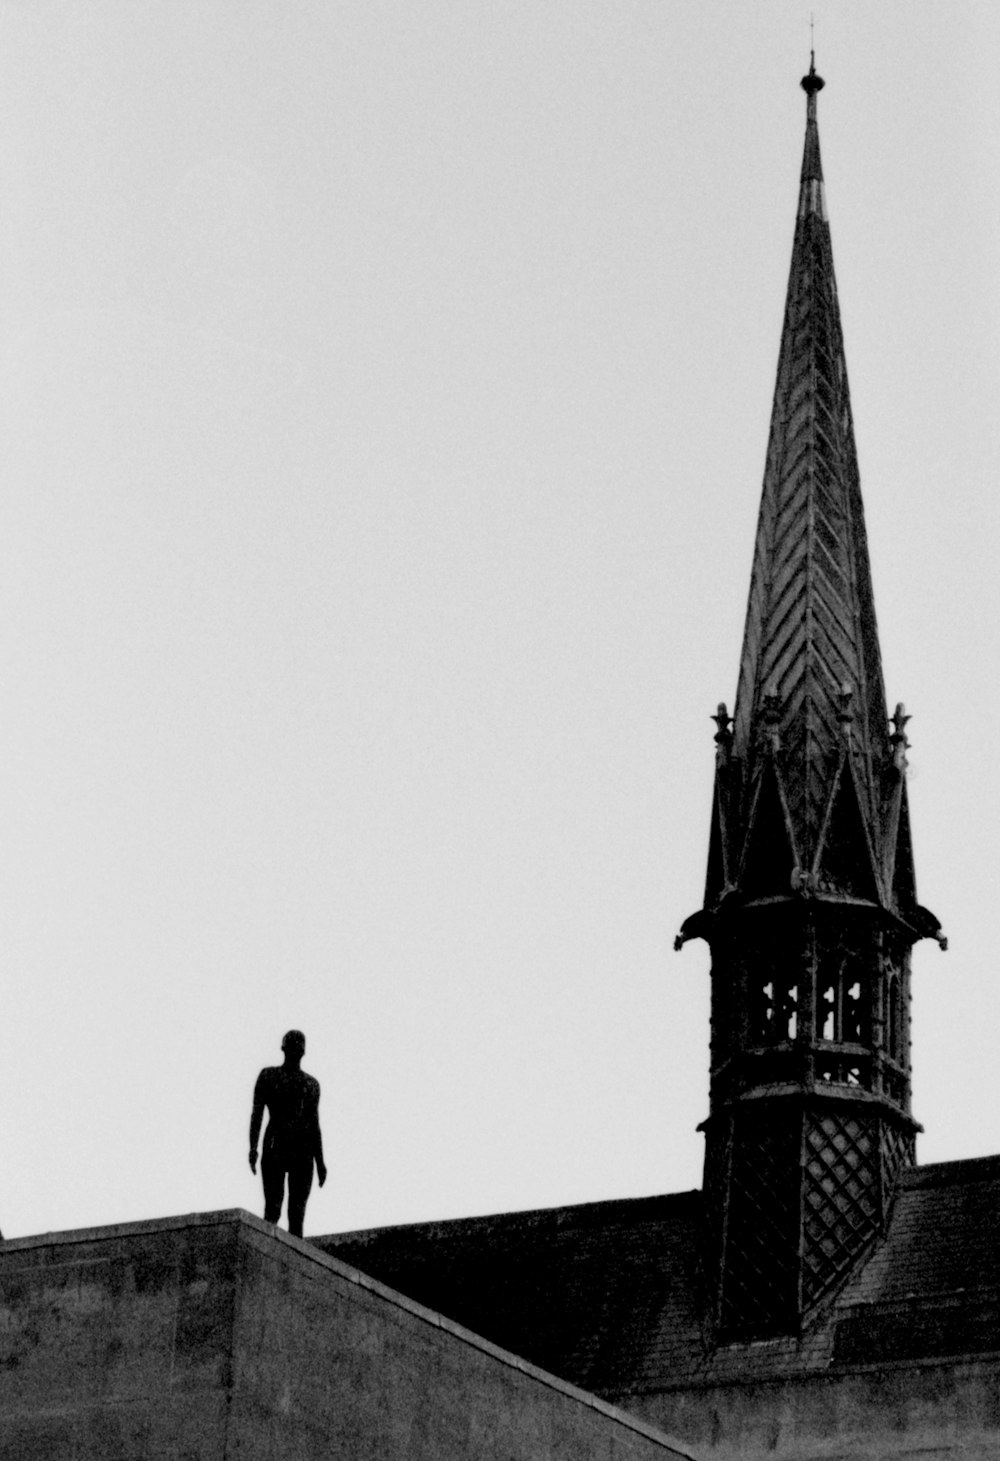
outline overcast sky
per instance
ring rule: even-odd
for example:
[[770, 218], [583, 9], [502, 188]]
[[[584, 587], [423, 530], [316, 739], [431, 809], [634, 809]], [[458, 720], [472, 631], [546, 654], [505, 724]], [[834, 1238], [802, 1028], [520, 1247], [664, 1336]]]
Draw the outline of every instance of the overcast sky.
[[306, 1068], [319, 1077], [330, 1180], [306, 1215], [311, 1232], [687, 1189], [700, 1184], [708, 1057], [708, 951], [670, 944], [703, 892], [713, 766], [711, 711], [735, 684], [801, 162], [810, 10], [815, 10], [821, 136], [889, 700], [911, 710], [911, 798], [919, 890], [952, 942], [917, 949], [914, 980], [914, 1100], [923, 1162], [998, 1151], [1000, 587], [997, 558], [1000, 475], [1000, 8], [991, 3], [681, 3], [677, 0], [27, 1], [0, 5], [0, 1223], [6, 1236], [262, 1203], [245, 1161], [251, 1085], [290, 1025], [307, 1032]]

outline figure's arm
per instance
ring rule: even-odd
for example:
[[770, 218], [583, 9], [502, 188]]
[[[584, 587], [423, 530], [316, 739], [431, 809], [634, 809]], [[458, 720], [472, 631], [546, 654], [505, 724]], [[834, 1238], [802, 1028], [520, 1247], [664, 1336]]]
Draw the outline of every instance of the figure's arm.
[[317, 1174], [320, 1187], [324, 1185], [327, 1173], [323, 1155], [322, 1138], [319, 1120], [319, 1106], [320, 1088], [318, 1082], [315, 1082], [315, 1101], [313, 1115], [314, 1132], [313, 1139], [313, 1153], [316, 1165]]
[[258, 1141], [266, 1099], [264, 1073], [262, 1070], [255, 1084], [249, 1135], [249, 1162], [252, 1172], [256, 1173], [258, 1150]]

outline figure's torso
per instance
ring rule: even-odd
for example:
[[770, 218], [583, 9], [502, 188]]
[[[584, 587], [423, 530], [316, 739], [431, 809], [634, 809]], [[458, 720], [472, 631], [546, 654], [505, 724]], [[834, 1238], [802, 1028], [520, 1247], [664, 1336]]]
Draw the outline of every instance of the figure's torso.
[[319, 1084], [313, 1077], [301, 1070], [289, 1070], [282, 1066], [262, 1069], [258, 1081], [258, 1087], [268, 1112], [269, 1119], [264, 1138], [265, 1151], [278, 1148], [312, 1151], [318, 1122]]

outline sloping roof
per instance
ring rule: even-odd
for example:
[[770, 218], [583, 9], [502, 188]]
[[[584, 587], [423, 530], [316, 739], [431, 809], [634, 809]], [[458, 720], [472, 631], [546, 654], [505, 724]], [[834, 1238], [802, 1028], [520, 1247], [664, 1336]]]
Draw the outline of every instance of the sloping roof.
[[326, 1251], [459, 1323], [585, 1389], [601, 1394], [695, 1366], [703, 1352], [697, 1272], [701, 1194], [689, 1193], [382, 1229], [312, 1240]]
[[1000, 1349], [1000, 1156], [919, 1167], [908, 1174], [898, 1197], [888, 1241], [880, 1245], [840, 1301], [832, 1360], [838, 1364], [877, 1363], [883, 1355], [900, 1360], [950, 1354], [979, 1354]]
[[704, 1318], [699, 1252], [702, 1199], [698, 1192], [374, 1230], [315, 1239], [318, 1246], [419, 1302], [580, 1387], [617, 1400], [685, 1386], [783, 1379], [833, 1368], [874, 1366], [1000, 1350], [1000, 1156], [916, 1168], [903, 1177], [888, 1231], [841, 1292], [801, 1336], [713, 1348]]
[[734, 753], [750, 767], [760, 735], [773, 724], [783, 747], [785, 789], [802, 864], [812, 864], [829, 795], [831, 771], [844, 743], [844, 718], [851, 720], [858, 792], [869, 826], [880, 808], [878, 777], [889, 754], [887, 718], [829, 222], [826, 210], [815, 101], [823, 82], [812, 70], [802, 83], [809, 96], [797, 215], [735, 710]]
[[715, 914], [731, 906], [734, 893], [750, 903], [807, 896], [887, 909], [917, 938], [940, 935], [938, 921], [917, 904], [905, 780], [908, 717], [901, 703], [888, 721], [847, 370], [818, 132], [817, 95], [824, 84], [813, 67], [801, 83], [809, 98], [796, 218], [734, 712], [718, 707], [717, 767], [704, 907], [683, 924], [678, 942], [711, 935]]

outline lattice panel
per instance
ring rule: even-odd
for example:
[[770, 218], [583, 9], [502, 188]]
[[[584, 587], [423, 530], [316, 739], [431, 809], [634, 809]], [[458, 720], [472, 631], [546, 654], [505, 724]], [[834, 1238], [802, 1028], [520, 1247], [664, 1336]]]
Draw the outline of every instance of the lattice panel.
[[701, 1237], [704, 1269], [709, 1285], [711, 1321], [718, 1321], [722, 1286], [722, 1272], [726, 1206], [732, 1146], [732, 1119], [725, 1117], [713, 1121], [706, 1143], [703, 1185], [704, 1219]]
[[796, 1325], [799, 1198], [798, 1158], [800, 1122], [790, 1113], [777, 1121], [772, 1109], [769, 1121], [741, 1119], [737, 1124], [733, 1147], [722, 1290], [721, 1319], [723, 1329], [733, 1334], [787, 1332]]
[[883, 1218], [887, 1218], [900, 1173], [915, 1164], [915, 1139], [913, 1133], [886, 1123], [881, 1129], [883, 1200]]
[[816, 1302], [847, 1272], [856, 1257], [878, 1232], [882, 1220], [877, 1118], [830, 1112], [807, 1121], [805, 1137], [803, 1227], [803, 1301], [807, 1307]]

